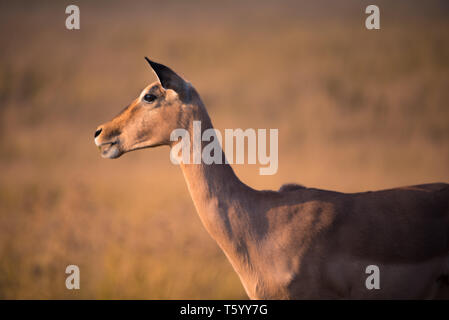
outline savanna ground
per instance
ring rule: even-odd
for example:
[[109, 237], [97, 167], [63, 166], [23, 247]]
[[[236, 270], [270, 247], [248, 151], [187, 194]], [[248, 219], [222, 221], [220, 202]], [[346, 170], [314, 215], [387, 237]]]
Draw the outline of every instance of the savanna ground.
[[[367, 31], [364, 27], [366, 1], [291, 2], [187, 1], [122, 2], [76, 1], [81, 10], [81, 31], [65, 30], [65, 8], [69, 3], [57, 1], [4, 2], [0, 3], [0, 298], [193, 298], [247, 298], [238, 279], [225, 257], [203, 228], [193, 206], [179, 168], [171, 164], [167, 148], [133, 152], [113, 161], [102, 159], [92, 140], [95, 128], [115, 115], [134, 98], [146, 84], [156, 80], [143, 58], [148, 56], [173, 68], [194, 84], [201, 95], [217, 128], [279, 128], [279, 170], [275, 176], [259, 176], [259, 165], [233, 166], [243, 181], [258, 189], [278, 189], [283, 182], [295, 182], [308, 186], [352, 192], [439, 181], [449, 182], [449, 6], [443, 1], [412, 2], [403, 0], [391, 5], [385, 1], [374, 1], [381, 7], [381, 31]], [[65, 266], [75, 264], [81, 268], [81, 290], [70, 291], [65, 288]]]

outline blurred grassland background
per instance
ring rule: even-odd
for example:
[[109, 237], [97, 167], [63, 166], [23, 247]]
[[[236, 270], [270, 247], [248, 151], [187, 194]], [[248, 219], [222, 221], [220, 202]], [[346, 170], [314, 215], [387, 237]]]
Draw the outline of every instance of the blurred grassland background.
[[[0, 9], [0, 298], [74, 298], [101, 299], [132, 298], [157, 299], [246, 298], [243, 288], [224, 255], [202, 227], [179, 168], [171, 164], [167, 147], [130, 153], [117, 160], [102, 160], [93, 142], [95, 128], [115, 115], [155, 79], [144, 59], [145, 55], [172, 68], [194, 84], [201, 95], [217, 128], [279, 128], [279, 170], [275, 176], [258, 176], [259, 165], [233, 165], [238, 175], [246, 183], [258, 189], [278, 189], [282, 183], [296, 182], [307, 186], [353, 192], [449, 180], [449, 6], [447, 1], [258, 1], [1, 1]], [[364, 26], [366, 5], [378, 4], [381, 10], [381, 31], [367, 31]], [[81, 30], [71, 32], [65, 28], [65, 7], [71, 3], [79, 5], [81, 12]], [[65, 287], [65, 266], [75, 264], [81, 268], [81, 290], [68, 291]]]

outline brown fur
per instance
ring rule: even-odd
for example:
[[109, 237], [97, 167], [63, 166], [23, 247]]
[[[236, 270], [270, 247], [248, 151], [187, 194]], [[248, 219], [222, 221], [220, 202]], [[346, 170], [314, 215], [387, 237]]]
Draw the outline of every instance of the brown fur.
[[[438, 183], [371, 192], [349, 194], [303, 187], [298, 185], [285, 185], [278, 191], [257, 191], [247, 186], [238, 179], [229, 165], [180, 164], [197, 211], [206, 229], [222, 249], [238, 274], [250, 298], [255, 299], [299, 299], [304, 298], [321, 299], [338, 298], [375, 299], [409, 299], [448, 298], [449, 252], [449, 184]], [[115, 158], [126, 152], [147, 147], [173, 144], [169, 138], [171, 131], [177, 128], [184, 128], [192, 134], [192, 121], [201, 120], [203, 131], [213, 126], [198, 94], [192, 86], [166, 67], [149, 61], [161, 81], [149, 85], [133, 103], [113, 120], [99, 127], [102, 131], [95, 141], [102, 151], [104, 157]], [[372, 264], [380, 267], [380, 290], [368, 290], [365, 286], [365, 267]], [[141, 99], [146, 92], [154, 92], [159, 98], [151, 105]]]

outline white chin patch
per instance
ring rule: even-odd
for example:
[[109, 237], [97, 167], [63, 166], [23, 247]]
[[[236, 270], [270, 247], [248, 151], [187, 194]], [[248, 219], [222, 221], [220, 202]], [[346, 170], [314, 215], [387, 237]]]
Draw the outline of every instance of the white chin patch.
[[101, 149], [101, 155], [103, 158], [107, 158], [112, 159], [116, 158], [122, 154], [120, 152], [116, 145], [110, 145], [108, 146], [102, 146]]

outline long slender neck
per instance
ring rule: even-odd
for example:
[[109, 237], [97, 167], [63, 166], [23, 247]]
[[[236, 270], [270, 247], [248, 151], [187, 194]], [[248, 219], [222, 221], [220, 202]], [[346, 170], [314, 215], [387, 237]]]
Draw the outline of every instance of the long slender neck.
[[[226, 252], [227, 254], [234, 245], [238, 231], [243, 228], [243, 224], [246, 219], [240, 219], [245, 210], [242, 200], [246, 194], [252, 190], [238, 179], [231, 166], [224, 161], [225, 156], [223, 151], [220, 146], [219, 151], [223, 160], [221, 164], [205, 164], [202, 160], [200, 164], [181, 164], [182, 171], [188, 186], [189, 191], [201, 220], [208, 232]], [[201, 121], [201, 135], [205, 130], [213, 128], [212, 124], [208, 115], [203, 107], [200, 113], [196, 116], [197, 120]], [[193, 127], [189, 127], [189, 131], [192, 147], [194, 144], [194, 133]], [[200, 141], [203, 150], [207, 142]]]
[[[222, 164], [206, 164], [202, 162], [198, 164], [181, 164], [182, 171], [198, 214], [207, 231], [217, 243], [223, 251], [239, 276], [248, 294], [254, 291], [250, 279], [254, 279], [254, 268], [250, 252], [250, 242], [257, 220], [249, 209], [250, 205], [254, 206], [257, 201], [255, 197], [256, 192], [238, 179], [230, 165], [226, 163], [224, 153], [221, 147], [217, 150], [222, 158]], [[212, 124], [205, 108], [201, 107], [195, 116], [195, 120], [201, 121], [201, 131], [213, 128]], [[189, 128], [191, 146], [193, 146], [194, 132], [193, 126]], [[201, 142], [202, 148], [207, 143]]]

